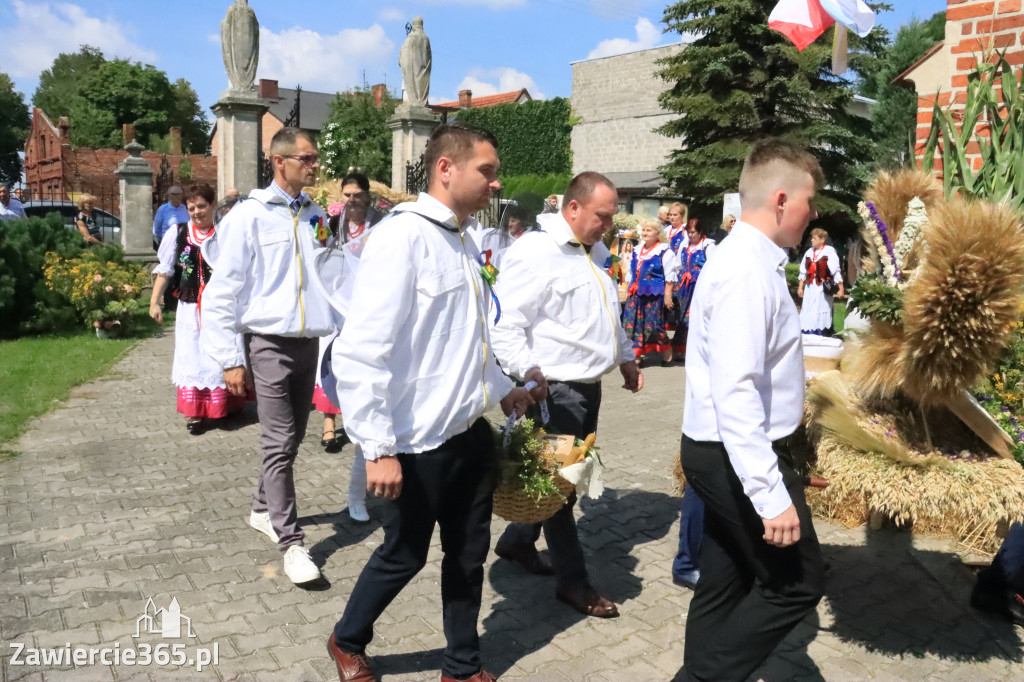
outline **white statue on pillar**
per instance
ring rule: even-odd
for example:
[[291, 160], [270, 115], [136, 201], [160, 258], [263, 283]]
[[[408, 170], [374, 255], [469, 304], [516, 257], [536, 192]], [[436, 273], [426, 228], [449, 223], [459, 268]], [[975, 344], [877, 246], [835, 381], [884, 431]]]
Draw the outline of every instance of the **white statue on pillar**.
[[259, 26], [254, 10], [248, 6], [247, 0], [237, 0], [229, 8], [225, 17], [221, 23], [222, 54], [230, 85], [230, 91], [249, 93], [255, 80], [259, 54]]
[[400, 49], [399, 62], [403, 76], [403, 102], [410, 105], [422, 107], [427, 106], [432, 59], [429, 39], [423, 29], [423, 17], [415, 17], [412, 22], [407, 38]]

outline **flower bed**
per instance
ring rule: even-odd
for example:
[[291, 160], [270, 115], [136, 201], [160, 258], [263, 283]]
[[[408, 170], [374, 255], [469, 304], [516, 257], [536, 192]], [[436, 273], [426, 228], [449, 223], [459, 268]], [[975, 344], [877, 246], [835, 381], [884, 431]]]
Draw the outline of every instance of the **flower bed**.
[[67, 259], [53, 252], [46, 254], [44, 270], [47, 287], [70, 302], [85, 323], [112, 336], [124, 336], [130, 333], [133, 317], [141, 308], [137, 300], [143, 289], [149, 282], [149, 276], [141, 266], [121, 261], [119, 253], [114, 254], [112, 259], [104, 259], [111, 254], [95, 250], [87, 250], [79, 257]]

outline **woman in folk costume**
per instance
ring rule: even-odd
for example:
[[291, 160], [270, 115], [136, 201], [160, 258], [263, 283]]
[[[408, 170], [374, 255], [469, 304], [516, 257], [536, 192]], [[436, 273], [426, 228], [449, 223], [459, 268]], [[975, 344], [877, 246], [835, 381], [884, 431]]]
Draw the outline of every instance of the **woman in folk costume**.
[[509, 205], [503, 213], [499, 227], [484, 229], [480, 235], [479, 246], [481, 254], [491, 250], [490, 260], [500, 271], [502, 258], [506, 251], [518, 238], [535, 228], [527, 226], [535, 220], [528, 221], [527, 212], [519, 206]]
[[[149, 316], [163, 323], [161, 307], [165, 290], [170, 286], [174, 287], [178, 299], [175, 322], [175, 345], [171, 379], [177, 388], [177, 411], [185, 415], [187, 428], [194, 436], [205, 432], [208, 419], [219, 419], [244, 406], [249, 396], [233, 396], [225, 387], [222, 368], [199, 347], [202, 291], [211, 276], [212, 267], [203, 255], [201, 247], [214, 235], [215, 191], [206, 183], [185, 188], [184, 198], [190, 217], [189, 221], [165, 232], [158, 250], [159, 263], [153, 271], [157, 276], [151, 297]], [[239, 334], [237, 341], [240, 349], [243, 341]]]
[[641, 244], [634, 249], [632, 259], [626, 272], [629, 283], [627, 300], [623, 314], [623, 327], [632, 341], [638, 364], [643, 366], [643, 356], [650, 352], [659, 352], [662, 356], [662, 366], [670, 365], [672, 351], [666, 331], [666, 307], [670, 310], [674, 307], [672, 293], [678, 277], [679, 261], [666, 242], [662, 243], [662, 227], [657, 219], [649, 218], [641, 222]]
[[[328, 206], [329, 223], [335, 245], [346, 247], [351, 252], [359, 252], [372, 228], [383, 216], [370, 206], [369, 181], [363, 173], [351, 172], [342, 181], [342, 201]], [[324, 414], [324, 424], [321, 444], [327, 453], [339, 453], [348, 439], [343, 430], [338, 433], [335, 418], [342, 413], [325, 393], [321, 383], [321, 373], [324, 354], [338, 335], [336, 331], [328, 336], [320, 337], [318, 350], [319, 356], [313, 400], [314, 408]], [[369, 516], [365, 505], [366, 477], [364, 460], [357, 448], [354, 458], [348, 496], [348, 509], [351, 519], [360, 522], [369, 522]]]
[[706, 235], [705, 231], [696, 218], [688, 220], [686, 232], [687, 240], [678, 253], [680, 268], [679, 280], [673, 297], [675, 301], [675, 333], [672, 340], [672, 350], [677, 359], [683, 359], [685, 354], [690, 304], [699, 274], [715, 245], [715, 241]]
[[668, 243], [673, 252], [679, 255], [681, 249], [687, 242], [687, 232], [686, 228], [688, 217], [688, 207], [682, 203], [677, 202], [669, 205], [668, 217], [669, 221], [668, 234]]
[[811, 248], [807, 250], [800, 264], [798, 295], [802, 300], [800, 315], [802, 333], [828, 336], [832, 336], [834, 332], [832, 313], [833, 303], [833, 294], [827, 293], [826, 289], [835, 286], [834, 292], [841, 298], [845, 296], [839, 256], [833, 247], [826, 244], [828, 233], [819, 227], [811, 231]]

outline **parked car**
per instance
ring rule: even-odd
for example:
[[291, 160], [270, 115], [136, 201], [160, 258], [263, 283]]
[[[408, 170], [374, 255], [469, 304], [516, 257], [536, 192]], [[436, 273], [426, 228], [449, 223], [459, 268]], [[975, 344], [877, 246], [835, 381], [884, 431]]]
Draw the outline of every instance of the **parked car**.
[[[51, 213], [59, 213], [66, 227], [77, 231], [76, 221], [78, 210], [76, 203], [69, 201], [34, 200], [22, 203], [27, 217], [43, 217]], [[120, 244], [121, 220], [116, 216], [102, 209], [94, 208], [93, 213], [94, 218], [102, 230], [104, 243], [113, 243]]]

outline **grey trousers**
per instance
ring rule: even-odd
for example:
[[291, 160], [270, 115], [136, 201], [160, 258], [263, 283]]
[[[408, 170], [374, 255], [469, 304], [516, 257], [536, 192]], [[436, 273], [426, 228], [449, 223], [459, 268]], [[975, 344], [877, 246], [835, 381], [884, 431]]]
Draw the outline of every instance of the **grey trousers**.
[[[564, 588], [589, 583], [583, 551], [578, 538], [573, 508], [576, 501], [576, 493], [571, 493], [563, 507], [546, 521], [536, 524], [510, 523], [498, 541], [502, 546], [532, 546], [538, 539], [542, 528], [548, 545], [557, 587]], [[556, 382], [549, 383], [549, 395], [547, 399], [551, 421], [545, 428], [549, 433], [573, 435], [581, 439], [596, 431], [601, 397], [601, 383]], [[530, 407], [528, 415], [540, 427], [539, 407]]]
[[303, 545], [304, 534], [298, 526], [293, 467], [299, 445], [305, 434], [314, 387], [319, 339], [284, 337], [251, 334], [246, 336], [246, 345], [253, 376], [264, 456], [258, 486], [253, 495], [253, 511], [260, 513], [268, 512], [273, 526], [278, 536], [278, 547], [283, 553], [290, 545]]

